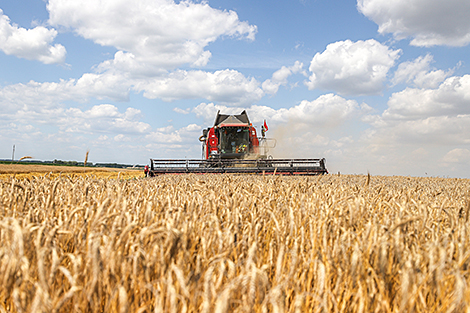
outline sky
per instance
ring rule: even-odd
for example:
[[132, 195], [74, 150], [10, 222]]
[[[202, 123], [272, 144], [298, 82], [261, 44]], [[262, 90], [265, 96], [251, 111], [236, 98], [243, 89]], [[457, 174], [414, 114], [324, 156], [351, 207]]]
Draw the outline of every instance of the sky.
[[39, 160], [84, 160], [87, 150], [89, 163], [110, 162], [147, 165], [150, 158], [201, 158], [201, 145], [198, 139], [203, 129], [213, 125], [216, 113], [240, 114], [244, 109], [259, 132], [265, 119], [269, 128], [267, 137], [275, 139], [275, 147], [268, 152], [275, 158], [325, 158], [329, 173], [470, 178], [470, 2], [466, 0], [288, 0], [270, 1], [234, 0], [184, 1], [162, 0], [1, 0], [0, 5], [0, 159], [10, 159], [15, 144], [15, 160], [27, 155]]

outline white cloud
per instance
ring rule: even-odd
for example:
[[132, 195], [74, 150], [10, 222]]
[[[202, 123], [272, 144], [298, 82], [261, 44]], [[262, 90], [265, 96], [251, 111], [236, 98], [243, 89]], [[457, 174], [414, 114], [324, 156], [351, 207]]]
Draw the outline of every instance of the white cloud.
[[303, 72], [303, 63], [296, 61], [294, 65], [289, 67], [284, 66], [280, 69], [273, 73], [272, 78], [267, 80], [262, 83], [262, 88], [266, 93], [271, 94], [276, 94], [278, 90], [281, 85], [287, 85], [287, 78], [291, 75], [296, 73]]
[[255, 116], [260, 120], [265, 118], [269, 118], [273, 122], [285, 124], [289, 123], [290, 127], [298, 129], [303, 127], [308, 128], [334, 127], [339, 125], [350, 118], [361, 109], [355, 100], [347, 100], [339, 96], [331, 94], [327, 94], [319, 97], [315, 100], [311, 101], [304, 100], [299, 104], [290, 108], [283, 108], [275, 110], [268, 107], [254, 106]]
[[458, 163], [464, 164], [468, 166], [470, 162], [470, 151], [467, 149], [456, 148], [448, 152], [442, 159], [442, 161], [447, 164], [446, 165]]
[[436, 89], [418, 89], [408, 88], [391, 96], [388, 103], [389, 108], [382, 114], [385, 119], [412, 119], [423, 118], [433, 116], [453, 116], [470, 114], [470, 75], [465, 75], [461, 77], [452, 77], [448, 78]]
[[175, 112], [180, 114], [184, 114], [185, 115], [190, 113], [190, 109], [189, 108], [185, 109], [181, 109], [181, 108], [176, 107], [172, 110]]
[[85, 73], [78, 80], [72, 79], [68, 81], [61, 81], [62, 84], [67, 83], [70, 94], [76, 99], [84, 98], [85, 100], [93, 97], [100, 99], [109, 98], [118, 101], [129, 101], [129, 92], [131, 89], [133, 82], [125, 73], [114, 73], [112, 70], [101, 74], [91, 73]]
[[129, 142], [131, 139], [122, 134], [119, 134], [113, 137], [114, 141], [121, 142]]
[[66, 53], [66, 49], [60, 44], [51, 45], [57, 35], [57, 31], [53, 29], [48, 29], [42, 26], [38, 26], [34, 28], [30, 29], [21, 28], [14, 24], [11, 24], [8, 16], [4, 15], [2, 10], [0, 8], [0, 49], [6, 54], [30, 60], [37, 60], [46, 64], [62, 63], [65, 61]]
[[307, 83], [308, 89], [317, 89], [332, 90], [342, 94], [356, 95], [377, 94], [382, 91], [389, 69], [394, 66], [395, 62], [399, 57], [401, 50], [394, 50], [372, 39], [370, 40], [353, 42], [349, 40], [336, 42], [328, 45], [325, 51], [321, 53], [317, 53], [312, 60], [309, 69], [312, 73]]
[[392, 84], [396, 85], [404, 82], [409, 84], [411, 83], [420, 88], [434, 88], [438, 87], [440, 83], [453, 73], [453, 70], [448, 70], [447, 72], [442, 70], [430, 70], [430, 63], [433, 62], [433, 56], [429, 54], [423, 57], [421, 56], [412, 61], [401, 63], [398, 67], [392, 80]]
[[[376, 169], [390, 163], [390, 172], [384, 172], [388, 174], [414, 173], [412, 175], [422, 175], [442, 172], [439, 167], [447, 167], [449, 175], [465, 176], [469, 174], [468, 161], [464, 162], [467, 155], [464, 148], [470, 146], [470, 74], [462, 77], [451, 77], [447, 79], [436, 89], [418, 89], [408, 88], [391, 96], [388, 102], [388, 108], [380, 115], [370, 116], [362, 120], [372, 126], [365, 132], [361, 142], [364, 147], [364, 155], [369, 159], [374, 160]], [[452, 148], [450, 152], [444, 156], [442, 151]]]
[[144, 134], [150, 132], [151, 126], [138, 120], [141, 114], [140, 110], [132, 108], [128, 108], [125, 113], [120, 113], [114, 105], [108, 104], [94, 105], [91, 109], [85, 111], [75, 108], [66, 109], [62, 115], [56, 116], [59, 127], [66, 132], [76, 133], [74, 132], [95, 133], [123, 133], [120, 135], [129, 134]]
[[[381, 114], [362, 117], [363, 126], [371, 125], [362, 131], [356, 142], [340, 148], [341, 158], [331, 153], [331, 159], [341, 161], [343, 166], [351, 168], [359, 168], [363, 173], [365, 169], [370, 170], [371, 174], [378, 173], [389, 175], [411, 175], [424, 176], [447, 175], [461, 177], [468, 177], [469, 173], [470, 119], [470, 75], [448, 78], [435, 89], [409, 88], [391, 95], [388, 101], [388, 108]], [[419, 68], [418, 64], [428, 64], [422, 61], [415, 64], [419, 73], [420, 69], [426, 70], [426, 66]]]
[[[42, 108], [56, 108], [63, 101], [87, 101], [92, 98], [120, 101], [128, 101], [130, 91], [143, 92], [143, 96], [152, 99], [158, 98], [168, 102], [183, 99], [204, 99], [231, 106], [249, 105], [259, 100], [265, 95], [260, 82], [237, 71], [228, 69], [212, 72], [196, 70], [169, 70], [185, 64], [204, 66], [210, 56], [210, 52], [204, 50], [207, 45], [217, 39], [226, 36], [253, 40], [257, 28], [239, 20], [236, 12], [213, 9], [206, 2], [196, 3], [189, 1], [175, 2], [171, 0], [138, 0], [130, 4], [124, 0], [113, 1], [109, 0], [77, 2], [61, 0], [50, 0], [47, 5], [50, 15], [49, 24], [57, 27], [68, 28], [82, 36], [102, 45], [112, 46], [118, 49], [113, 59], [105, 61], [94, 67], [95, 73], [85, 73], [78, 79], [61, 80], [57, 82], [34, 82], [11, 85], [0, 89], [0, 107], [5, 113], [22, 109], [27, 110], [38, 110]], [[275, 84], [284, 84], [283, 74], [279, 71], [273, 75], [273, 79], [282, 79]], [[296, 72], [297, 63], [287, 71]], [[52, 38], [57, 34], [56, 30], [51, 30]]]
[[[205, 125], [211, 126], [215, 119], [217, 113], [220, 109], [221, 114], [239, 114], [244, 110], [239, 108], [229, 107], [212, 103], [200, 103], [199, 105], [192, 109], [192, 112], [196, 114], [196, 116], [203, 119]], [[252, 115], [249, 115], [250, 120]]]
[[156, 65], [161, 68], [171, 69], [184, 64], [190, 64], [196, 66], [204, 66], [210, 58], [210, 52], [203, 50], [207, 45], [222, 36], [238, 37], [253, 40], [256, 32], [256, 27], [240, 21], [236, 13], [232, 11], [223, 11], [211, 8], [207, 2], [195, 3], [188, 1], [183, 1], [176, 3], [172, 0], [139, 0], [130, 2], [122, 0], [104, 0], [100, 1], [90, 0], [79, 1], [55, 0], [49, 0], [47, 7], [50, 14], [49, 24], [56, 26], [62, 26], [73, 29], [78, 35], [104, 46], [111, 46], [125, 52], [127, 61]]
[[470, 43], [470, 20], [468, 12], [470, 11], [470, 2], [466, 0], [397, 0], [393, 1], [385, 0], [357, 0], [358, 10], [373, 21], [379, 26], [378, 32], [382, 34], [392, 33], [396, 39], [403, 39], [409, 37], [413, 37], [411, 44], [417, 46], [423, 46], [427, 47], [436, 45], [463, 46]]
[[[257, 124], [261, 123], [266, 119], [270, 123], [277, 125], [284, 125], [288, 124], [293, 128], [297, 129], [302, 128], [313, 128], [334, 127], [362, 112], [368, 112], [370, 108], [366, 105], [360, 107], [355, 100], [348, 100], [333, 94], [327, 94], [319, 97], [315, 100], [311, 101], [304, 100], [299, 104], [290, 108], [281, 108], [277, 110], [267, 106], [253, 105], [246, 110], [252, 123]], [[216, 105], [213, 103], [202, 103], [193, 109], [196, 116], [204, 118], [206, 122], [211, 122], [215, 119], [216, 113], [220, 110], [222, 114], [240, 114], [242, 109], [224, 106], [225, 105]]]
[[50, 127], [57, 127], [60, 132], [72, 133], [95, 134], [93, 133], [101, 134], [105, 133], [109, 134], [116, 133], [120, 133], [124, 135], [132, 135], [148, 133], [151, 129], [150, 125], [143, 122], [139, 121], [142, 115], [140, 110], [133, 108], [127, 108], [124, 113], [119, 112], [118, 108], [110, 104], [102, 104], [94, 106], [88, 110], [84, 111], [78, 108], [71, 108], [65, 109], [61, 107], [48, 108], [44, 107], [30, 107], [26, 106], [14, 112], [0, 114], [3, 120], [13, 120], [18, 124], [17, 128], [26, 125], [47, 125]]
[[374, 136], [374, 140], [382, 143], [386, 143], [396, 147], [408, 145], [437, 145], [444, 146], [451, 145], [470, 144], [470, 114], [465, 115], [449, 116], [439, 116], [423, 118], [419, 118], [412, 120], [392, 120], [382, 119], [380, 123], [374, 123], [373, 125], [377, 131]]
[[160, 98], [166, 101], [171, 101], [179, 99], [196, 98], [204, 98], [210, 101], [214, 101], [233, 106], [237, 106], [250, 104], [262, 98], [264, 94], [263, 90], [259, 86], [259, 82], [255, 79], [246, 77], [238, 71], [228, 69], [212, 72], [214, 73], [196, 70], [192, 71], [178, 70], [165, 77], [161, 77], [142, 81], [136, 84], [135, 90], [144, 91], [144, 96], [151, 99]]
[[81, 118], [86, 116], [93, 119], [94, 118], [114, 118], [120, 115], [119, 111], [118, 110], [114, 105], [106, 104], [101, 104], [103, 105], [98, 105], [94, 106], [89, 110], [85, 112], [83, 112], [83, 115], [80, 111]]
[[173, 126], [170, 126], [157, 129], [145, 136], [146, 141], [150, 144], [156, 144], [154, 143], [163, 144], [170, 144], [168, 145], [185, 143], [188, 144], [192, 143], [196, 144], [198, 143], [197, 139], [200, 135], [202, 128], [194, 123], [189, 125], [175, 130]]
[[38, 111], [47, 108], [57, 108], [61, 102], [70, 100], [84, 102], [93, 97], [100, 99], [108, 98], [119, 101], [123, 101], [128, 100], [130, 87], [124, 78], [119, 76], [106, 74], [101, 75], [86, 73], [79, 79], [60, 80], [59, 82], [46, 82], [42, 83], [33, 81], [23, 84], [22, 83], [10, 85], [0, 89], [0, 108], [2, 113], [11, 113], [19, 110], [34, 111]]
[[123, 73], [119, 74], [111, 71], [100, 74], [92, 73], [86, 73], [79, 79], [60, 80], [59, 82], [39, 82], [31, 81], [25, 84], [20, 83], [0, 88], [0, 108], [4, 113], [11, 112], [21, 109], [34, 110], [57, 107], [62, 101], [76, 101], [85, 102], [92, 98], [103, 99], [107, 98], [117, 101], [128, 101], [130, 91], [143, 92], [143, 96], [152, 99], [160, 98], [165, 101], [196, 98], [209, 100], [232, 106], [249, 105], [261, 99], [265, 95], [257, 79], [245, 77], [241, 72], [233, 70], [225, 70], [213, 72], [178, 70], [165, 75], [152, 78], [130, 78]]

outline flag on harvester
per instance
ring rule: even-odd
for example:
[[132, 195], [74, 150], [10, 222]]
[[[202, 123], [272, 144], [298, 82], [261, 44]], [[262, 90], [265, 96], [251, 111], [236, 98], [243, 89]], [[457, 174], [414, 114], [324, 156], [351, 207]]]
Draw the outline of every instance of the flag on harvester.
[[265, 119], [264, 122], [264, 127], [265, 131], [268, 131], [268, 127]]

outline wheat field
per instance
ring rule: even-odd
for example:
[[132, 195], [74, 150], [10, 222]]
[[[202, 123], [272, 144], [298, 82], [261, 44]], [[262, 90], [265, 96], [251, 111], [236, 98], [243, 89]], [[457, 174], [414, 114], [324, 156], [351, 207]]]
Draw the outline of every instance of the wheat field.
[[76, 176], [80, 176], [91, 177], [127, 179], [137, 177], [145, 177], [143, 170], [129, 169], [106, 168], [92, 167], [64, 166], [32, 164], [0, 164], [0, 180], [9, 180], [12, 176], [18, 179], [23, 179], [35, 176], [47, 176], [47, 178], [54, 178], [68, 175], [73, 177]]
[[0, 312], [329, 312], [469, 312], [470, 295], [468, 286], [470, 273], [470, 180], [466, 179], [328, 175], [316, 177], [285, 177], [238, 175], [170, 175], [147, 179], [102, 178], [92, 175], [43, 176], [0, 179]]

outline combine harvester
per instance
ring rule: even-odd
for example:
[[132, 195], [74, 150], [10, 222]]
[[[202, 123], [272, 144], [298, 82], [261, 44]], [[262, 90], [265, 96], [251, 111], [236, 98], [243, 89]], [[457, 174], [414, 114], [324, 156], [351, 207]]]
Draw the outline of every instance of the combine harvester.
[[256, 129], [251, 124], [245, 111], [238, 115], [226, 115], [219, 112], [216, 117], [214, 126], [203, 130], [203, 134], [199, 139], [202, 143], [203, 159], [150, 159], [150, 166], [145, 166], [145, 175], [152, 176], [163, 174], [171, 174], [194, 173], [200, 174], [213, 173], [236, 173], [259, 174], [306, 175], [328, 174], [325, 164], [325, 159], [274, 159], [266, 153], [275, 146], [275, 140], [264, 137], [267, 130], [266, 121], [261, 127], [262, 137], [257, 137]]

